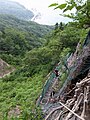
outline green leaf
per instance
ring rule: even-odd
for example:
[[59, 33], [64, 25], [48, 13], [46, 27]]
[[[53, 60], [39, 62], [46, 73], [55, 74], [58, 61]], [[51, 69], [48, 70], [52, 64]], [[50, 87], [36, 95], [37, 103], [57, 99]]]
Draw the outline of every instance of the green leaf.
[[65, 8], [63, 12], [66, 12], [67, 10], [71, 10], [75, 7], [72, 5], [73, 6], [68, 5], [66, 8], [66, 10]]
[[81, 6], [77, 6], [76, 9], [79, 10], [83, 7]]
[[68, 15], [65, 14], [62, 16], [67, 17], [73, 19], [74, 19], [74, 17], [71, 13], [71, 15], [67, 14]]
[[49, 7], [53, 7], [58, 5], [58, 3], [54, 3], [50, 5], [49, 6]]
[[55, 9], [59, 9], [58, 8], [62, 10], [63, 9], [66, 7], [67, 3], [63, 4], [62, 4], [56, 7]]

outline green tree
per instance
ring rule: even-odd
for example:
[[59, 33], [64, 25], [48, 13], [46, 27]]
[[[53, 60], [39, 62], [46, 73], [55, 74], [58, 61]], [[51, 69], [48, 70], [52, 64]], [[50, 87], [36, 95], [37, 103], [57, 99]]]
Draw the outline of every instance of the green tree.
[[64, 24], [61, 22], [60, 21], [59, 29], [62, 30], [64, 29]]
[[[66, 3], [62, 4], [59, 5], [58, 3], [54, 4], [52, 4], [48, 7], [52, 7], [52, 6], [56, 8], [54, 9], [58, 9], [58, 8], [62, 10], [63, 10], [63, 14], [62, 15], [66, 17], [68, 17], [79, 23], [80, 28], [81, 27], [86, 27], [84, 28], [90, 27], [90, 1], [88, 0], [85, 1], [85, 2], [82, 0], [67, 0]], [[64, 13], [68, 11], [72, 11], [71, 12], [70, 14], [66, 14]], [[72, 12], [73, 8], [75, 12]]]
[[55, 26], [55, 30], [59, 29], [58, 28], [58, 23], [56, 23]]

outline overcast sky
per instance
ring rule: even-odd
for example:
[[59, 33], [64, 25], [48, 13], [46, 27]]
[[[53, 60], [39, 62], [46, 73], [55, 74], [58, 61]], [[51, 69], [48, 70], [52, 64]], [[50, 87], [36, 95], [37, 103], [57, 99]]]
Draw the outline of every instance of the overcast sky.
[[[67, 22], [70, 20], [67, 18], [65, 18], [59, 15], [61, 13], [63, 13], [59, 10], [53, 10], [53, 8], [48, 8], [48, 7], [50, 4], [58, 2], [59, 3], [63, 3], [66, 1], [64, 0], [12, 0], [10, 1], [14, 1], [18, 2], [26, 7], [27, 9], [32, 10], [32, 8], [35, 12], [36, 13], [40, 12], [41, 13], [41, 17], [36, 20], [36, 22], [40, 23], [41, 24], [54, 25], [57, 21], [59, 24], [62, 20], [62, 22]], [[39, 12], [36, 12], [37, 11]]]

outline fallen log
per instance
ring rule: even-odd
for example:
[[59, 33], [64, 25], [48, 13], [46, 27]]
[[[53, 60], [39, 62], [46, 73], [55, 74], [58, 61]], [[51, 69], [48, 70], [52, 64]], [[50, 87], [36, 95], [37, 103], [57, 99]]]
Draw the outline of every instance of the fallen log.
[[60, 104], [73, 114], [77, 117], [82, 120], [86, 120], [71, 110], [65, 105], [63, 103], [59, 102]]

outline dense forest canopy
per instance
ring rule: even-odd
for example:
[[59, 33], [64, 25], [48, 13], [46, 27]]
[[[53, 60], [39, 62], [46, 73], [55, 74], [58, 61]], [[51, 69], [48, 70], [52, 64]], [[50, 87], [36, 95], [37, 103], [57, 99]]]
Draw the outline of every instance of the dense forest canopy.
[[3, 59], [7, 60], [7, 57], [4, 57], [8, 55], [9, 57], [8, 57], [8, 61], [6, 61], [10, 63], [11, 60], [9, 60], [10, 57], [11, 59], [15, 56], [15, 57], [20, 56], [25, 54], [25, 52], [30, 50], [36, 47], [38, 47], [42, 45], [46, 40], [47, 39], [42, 39], [43, 37], [44, 36], [53, 29], [53, 26], [41, 25], [40, 25], [36, 23], [31, 21], [29, 22], [21, 20], [12, 16], [6, 15], [0, 15], [0, 54], [2, 58], [3, 56]]

